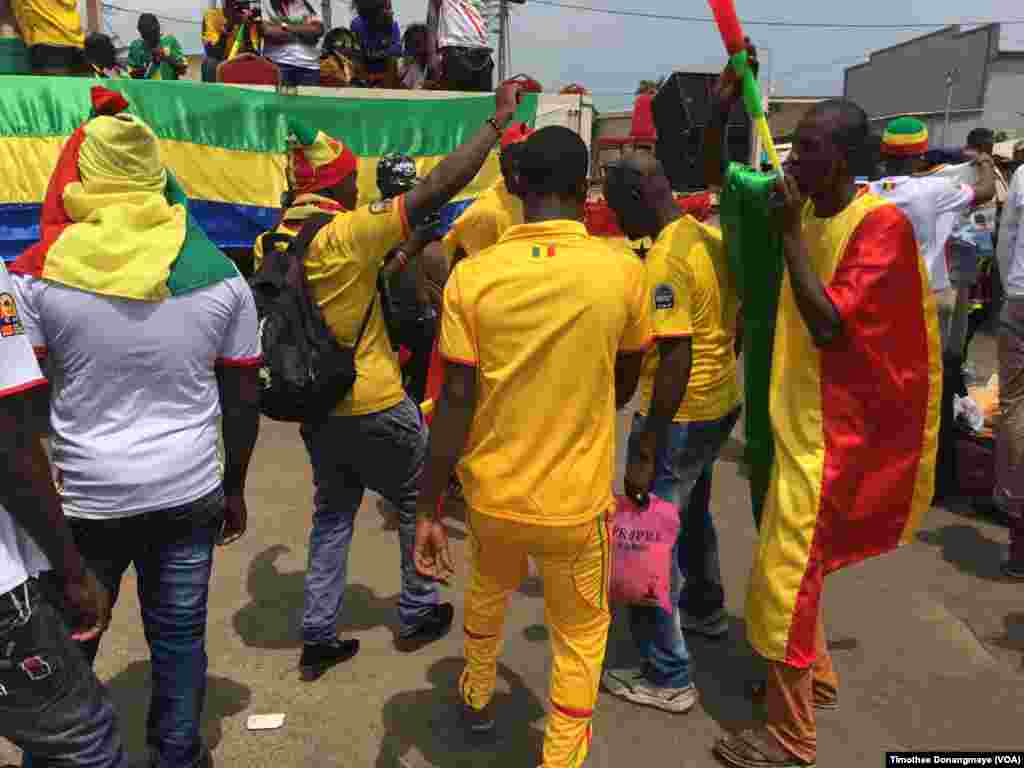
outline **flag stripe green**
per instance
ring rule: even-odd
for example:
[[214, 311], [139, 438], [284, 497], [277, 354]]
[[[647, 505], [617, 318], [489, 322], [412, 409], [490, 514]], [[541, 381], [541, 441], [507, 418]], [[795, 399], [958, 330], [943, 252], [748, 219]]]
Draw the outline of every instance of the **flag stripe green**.
[[[285, 151], [289, 115], [345, 141], [359, 157], [378, 157], [391, 151], [420, 156], [446, 155], [475, 133], [494, 110], [494, 95], [431, 99], [329, 98], [310, 96], [282, 96], [275, 93], [203, 83], [115, 80], [102, 82], [105, 87], [122, 92], [132, 104], [132, 111], [147, 121], [160, 138], [243, 151], [277, 153]], [[1, 76], [0, 81], [0, 138], [69, 136], [90, 112], [90, 88], [99, 81], [73, 78]], [[536, 118], [538, 98], [535, 94], [526, 94], [516, 119], [533, 124]]]

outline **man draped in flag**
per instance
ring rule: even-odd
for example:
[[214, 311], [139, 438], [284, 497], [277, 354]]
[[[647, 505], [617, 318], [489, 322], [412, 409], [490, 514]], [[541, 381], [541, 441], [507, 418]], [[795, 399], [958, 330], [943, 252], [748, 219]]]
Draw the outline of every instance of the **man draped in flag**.
[[[781, 235], [784, 266], [774, 317], [751, 316], [748, 304], [745, 321], [774, 329], [768, 399], [774, 454], [746, 607], [749, 641], [770, 664], [764, 694], [767, 716], [765, 727], [719, 740], [715, 751], [725, 763], [741, 768], [814, 765], [817, 747], [814, 708], [835, 708], [837, 685], [820, 616], [824, 576], [845, 566], [889, 551], [910, 540], [932, 498], [942, 373], [936, 306], [909, 219], [893, 204], [856, 188], [854, 174], [870, 130], [865, 112], [851, 101], [831, 100], [818, 105], [801, 121], [785, 175], [773, 188], [733, 163], [722, 184], [723, 206], [761, 213], [776, 207], [770, 226]], [[716, 86], [715, 124], [704, 140], [707, 147], [719, 147], [723, 124], [740, 92], [729, 67]], [[745, 264], [761, 258], [766, 237], [753, 242], [741, 219], [726, 226], [727, 247], [746, 246], [733, 257]], [[746, 294], [775, 287], [746, 283]]]
[[[206, 616], [214, 546], [238, 539], [246, 530], [245, 480], [258, 431], [258, 367], [261, 360], [254, 300], [238, 269], [208, 239], [191, 218], [185, 196], [162, 160], [153, 129], [133, 114], [121, 95], [96, 86], [92, 91], [94, 114], [66, 143], [48, 188], [41, 220], [42, 241], [21, 255], [12, 267], [27, 336], [50, 367], [53, 384], [50, 403], [53, 455], [65, 514], [85, 560], [115, 600], [125, 571], [133, 564], [137, 575], [142, 618], [152, 657], [153, 683], [146, 738], [155, 765], [201, 767], [210, 764], [200, 731], [206, 682]], [[82, 646], [87, 659], [96, 659], [98, 638]], [[223, 473], [218, 453], [219, 420], [223, 430]]]

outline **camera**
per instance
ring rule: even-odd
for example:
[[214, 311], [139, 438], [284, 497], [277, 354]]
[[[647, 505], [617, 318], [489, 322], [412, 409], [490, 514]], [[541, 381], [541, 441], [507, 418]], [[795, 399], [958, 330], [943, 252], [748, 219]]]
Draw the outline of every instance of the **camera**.
[[260, 0], [235, 0], [235, 6], [239, 13], [249, 21], [260, 21], [262, 17], [262, 6]]

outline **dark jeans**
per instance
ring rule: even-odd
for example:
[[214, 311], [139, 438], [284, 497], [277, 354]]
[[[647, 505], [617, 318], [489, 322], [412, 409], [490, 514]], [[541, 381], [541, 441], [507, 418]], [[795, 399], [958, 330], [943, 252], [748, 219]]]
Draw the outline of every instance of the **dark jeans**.
[[398, 607], [401, 635], [413, 632], [438, 601], [437, 585], [418, 574], [413, 561], [418, 487], [426, 455], [427, 435], [418, 407], [407, 398], [403, 402], [385, 411], [359, 416], [331, 417], [320, 425], [303, 425], [301, 432], [311, 459], [315, 488], [313, 523], [310, 538], [302, 632], [305, 643], [323, 643], [335, 638], [337, 621], [342, 609], [347, 579], [348, 556], [354, 532], [355, 517], [367, 487], [375, 491], [398, 508], [402, 584]]
[[[677, 611], [681, 605], [689, 614], [691, 606], [698, 618], [705, 618], [722, 607], [724, 598], [716, 532], [709, 510], [712, 469], [723, 446], [736, 425], [740, 412], [739, 407], [722, 418], [712, 421], [673, 423], [657, 455], [652, 494], [679, 506], [681, 527], [673, 552], [676, 559], [671, 577], [671, 595], [674, 610], [671, 614], [659, 607], [629, 606], [629, 617], [632, 634], [642, 657], [647, 664], [647, 678], [656, 686], [678, 688], [691, 684], [690, 659]], [[645, 417], [638, 412], [635, 416], [629, 442], [629, 452], [635, 451], [636, 437], [644, 429]], [[702, 494], [694, 499], [693, 494], [700, 485]]]
[[287, 87], [310, 86], [320, 86], [320, 69], [307, 69], [285, 64], [277, 64], [281, 77], [281, 85]]
[[77, 644], [71, 640], [66, 627], [54, 606], [43, 597], [38, 584], [34, 580], [0, 597], [0, 735], [23, 749], [35, 768], [121, 768], [127, 765], [113, 707], [106, 691], [95, 676]]
[[473, 49], [457, 47], [449, 47], [441, 50], [443, 69], [442, 85], [445, 90], [472, 92], [489, 92], [493, 90], [493, 80], [494, 62], [490, 51], [483, 49]]
[[[68, 518], [77, 545], [88, 564], [116, 601], [122, 577], [130, 564], [135, 566], [144, 631], [151, 653], [153, 683], [147, 725], [147, 743], [157, 759], [155, 768], [191, 768], [202, 763], [205, 753], [200, 734], [201, 716], [205, 697], [208, 660], [205, 647], [208, 596], [214, 548], [224, 517], [224, 495], [221, 489], [188, 505], [125, 518], [101, 520]], [[96, 641], [81, 646], [87, 658], [94, 662], [100, 642]]]

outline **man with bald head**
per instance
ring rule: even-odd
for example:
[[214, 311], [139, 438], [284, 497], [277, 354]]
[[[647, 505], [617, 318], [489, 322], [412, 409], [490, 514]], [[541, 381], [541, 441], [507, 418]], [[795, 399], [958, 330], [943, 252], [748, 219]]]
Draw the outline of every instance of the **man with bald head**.
[[[671, 712], [686, 712], [697, 700], [682, 628], [717, 638], [727, 632], [716, 540], [705, 493], [699, 494], [702, 504], [689, 503], [698, 481], [709, 486], [713, 464], [739, 417], [739, 398], [734, 347], [738, 303], [730, 280], [720, 231], [681, 214], [664, 170], [652, 153], [642, 151], [626, 155], [608, 168], [604, 194], [629, 239], [649, 237], [655, 242], [645, 259], [648, 294], [657, 343], [645, 356], [640, 386], [641, 404], [632, 424], [625, 482], [627, 495], [644, 505], [650, 492], [686, 510], [673, 560], [672, 589], [673, 613], [657, 607], [631, 606], [630, 625], [644, 663], [640, 668], [606, 670], [602, 682], [611, 693], [627, 700]], [[686, 590], [682, 590], [682, 571], [686, 572]]]
[[[814, 765], [817, 751], [815, 709], [836, 709], [838, 684], [828, 652], [820, 609], [826, 575], [909, 542], [932, 497], [939, 418], [942, 366], [936, 305], [910, 220], [894, 203], [858, 189], [855, 180], [870, 130], [865, 110], [847, 100], [830, 100], [815, 106], [800, 123], [783, 178], [755, 173], [733, 162], [723, 178], [720, 163], [723, 128], [740, 95], [739, 80], [729, 66], [715, 88], [714, 118], [704, 140], [709, 184], [721, 184], [727, 243], [732, 265], [744, 269], [744, 324], [765, 329], [772, 355], [767, 397], [774, 456], [764, 502], [746, 607], [747, 639], [768, 664], [767, 684], [759, 687], [768, 717], [761, 728], [720, 739], [714, 751], [726, 763], [737, 768]], [[782, 262], [778, 283], [751, 279], [750, 268], [777, 255]], [[777, 291], [777, 307], [754, 314], [751, 295]], [[768, 222], [752, 241], [751, 218]]]

